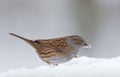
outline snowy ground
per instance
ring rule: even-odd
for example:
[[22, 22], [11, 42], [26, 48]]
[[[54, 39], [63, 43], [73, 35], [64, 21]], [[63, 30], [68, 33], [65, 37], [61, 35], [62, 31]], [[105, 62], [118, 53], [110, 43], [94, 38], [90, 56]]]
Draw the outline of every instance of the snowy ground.
[[74, 59], [71, 61], [67, 63], [59, 65], [60, 66], [44, 66], [46, 65], [42, 66], [37, 67], [39, 68], [29, 69], [25, 68], [17, 69], [12, 69], [7, 72], [2, 73], [1, 72], [0, 77], [120, 77], [120, 57], [113, 58], [109, 59], [98, 59], [85, 57], [81, 57], [81, 58]]

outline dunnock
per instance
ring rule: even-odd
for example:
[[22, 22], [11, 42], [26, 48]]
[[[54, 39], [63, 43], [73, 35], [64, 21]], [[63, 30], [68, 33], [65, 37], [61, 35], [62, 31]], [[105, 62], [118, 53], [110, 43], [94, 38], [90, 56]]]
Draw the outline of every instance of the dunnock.
[[41, 40], [43, 39], [37, 40], [30, 40], [18, 35], [11, 33], [9, 34], [17, 37], [25, 41], [29, 44], [34, 48], [35, 48], [38, 55], [43, 61], [49, 64], [57, 65], [61, 63], [64, 63], [69, 61], [73, 58], [76, 58], [78, 54], [80, 48], [83, 47], [88, 46], [88, 45], [82, 37], [77, 35], [74, 35], [62, 37], [50, 39], [45, 39]]

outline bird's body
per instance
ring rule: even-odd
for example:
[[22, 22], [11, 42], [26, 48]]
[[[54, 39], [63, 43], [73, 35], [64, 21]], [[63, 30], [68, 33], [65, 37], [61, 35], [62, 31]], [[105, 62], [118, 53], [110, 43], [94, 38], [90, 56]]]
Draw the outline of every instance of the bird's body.
[[79, 47], [80, 48], [84, 46], [87, 46], [88, 44], [84, 41], [82, 37], [75, 35], [62, 37], [50, 39], [45, 39], [41, 40], [43, 39], [38, 40], [34, 40], [33, 42], [33, 40], [29, 40], [27, 39], [12, 33], [10, 33], [10, 34], [19, 38], [25, 41], [31, 45], [31, 46], [35, 48], [38, 55], [43, 61], [49, 64], [53, 64], [56, 65], [61, 63], [65, 63], [65, 62], [69, 61], [75, 57], [77, 57], [79, 51]]

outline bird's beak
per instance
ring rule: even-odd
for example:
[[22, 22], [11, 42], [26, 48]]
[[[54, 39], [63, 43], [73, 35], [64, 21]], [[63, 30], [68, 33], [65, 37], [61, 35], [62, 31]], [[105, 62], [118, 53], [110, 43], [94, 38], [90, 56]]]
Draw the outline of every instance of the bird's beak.
[[89, 44], [85, 43], [83, 47], [84, 48], [91, 48], [93, 47]]

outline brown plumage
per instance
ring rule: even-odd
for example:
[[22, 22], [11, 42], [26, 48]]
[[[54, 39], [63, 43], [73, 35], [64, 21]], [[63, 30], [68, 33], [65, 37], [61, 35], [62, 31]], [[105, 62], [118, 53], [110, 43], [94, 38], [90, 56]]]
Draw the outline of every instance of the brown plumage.
[[38, 40], [30, 40], [18, 35], [11, 33], [9, 34], [17, 37], [25, 41], [33, 47], [35, 48], [38, 55], [43, 61], [49, 64], [59, 65], [57, 64], [62, 63], [63, 63], [71, 60], [72, 58], [77, 57], [79, 51], [79, 47], [80, 48], [84, 46], [88, 46], [88, 45], [84, 40], [82, 37], [75, 35], [62, 37], [50, 39], [46, 39], [40, 40], [42, 39]]

